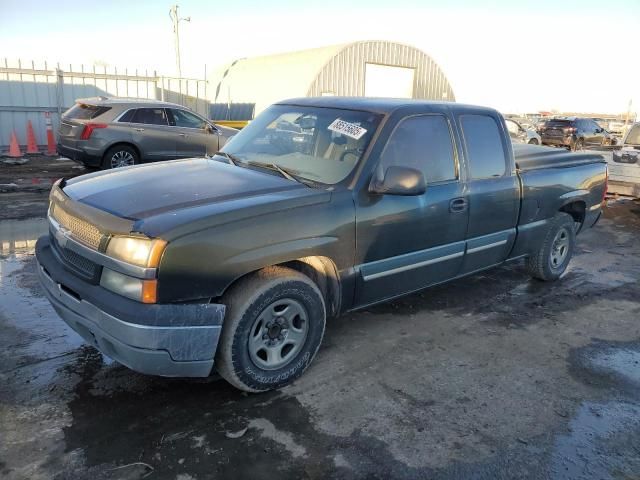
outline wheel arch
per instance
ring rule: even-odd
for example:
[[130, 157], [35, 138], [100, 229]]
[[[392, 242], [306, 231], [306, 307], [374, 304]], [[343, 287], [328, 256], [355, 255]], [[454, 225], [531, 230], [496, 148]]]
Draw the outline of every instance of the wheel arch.
[[241, 280], [265, 268], [276, 266], [286, 267], [299, 272], [311, 279], [317, 286], [324, 298], [328, 317], [334, 317], [338, 315], [340, 311], [342, 294], [340, 281], [337, 267], [335, 263], [331, 258], [324, 256], [306, 256], [287, 261], [264, 266], [259, 269], [248, 272], [229, 283], [222, 294], [222, 297], [231, 288]]
[[586, 201], [582, 199], [572, 199], [564, 204], [558, 211], [566, 213], [572, 216], [576, 223], [580, 224], [580, 227], [576, 231], [577, 234], [583, 227], [586, 215]]

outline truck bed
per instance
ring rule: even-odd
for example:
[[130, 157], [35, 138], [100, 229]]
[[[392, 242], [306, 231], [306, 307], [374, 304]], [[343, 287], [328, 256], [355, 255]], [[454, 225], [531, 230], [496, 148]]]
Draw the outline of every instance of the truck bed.
[[513, 144], [513, 148], [516, 166], [520, 171], [527, 171], [548, 168], [562, 168], [597, 163], [604, 163], [605, 159], [603, 155], [590, 151], [585, 151], [577, 153], [558, 148], [533, 145], [523, 144]]

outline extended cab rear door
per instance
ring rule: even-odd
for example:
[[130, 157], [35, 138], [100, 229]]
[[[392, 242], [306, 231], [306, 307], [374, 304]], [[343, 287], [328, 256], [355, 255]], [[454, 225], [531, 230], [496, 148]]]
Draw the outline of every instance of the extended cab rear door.
[[469, 206], [469, 220], [466, 235], [467, 242], [466, 251], [461, 273], [468, 273], [500, 263], [505, 260], [512, 247], [515, 240], [520, 201], [520, 188], [514, 164], [511, 143], [501, 118], [489, 112], [481, 110], [458, 114], [457, 119], [461, 132], [467, 171], [467, 191]]
[[402, 294], [453, 278], [459, 273], [463, 261], [468, 215], [464, 184], [460, 174], [457, 146], [450, 117], [443, 112], [403, 116], [392, 128], [381, 152], [375, 162], [374, 177], [383, 176], [389, 166], [402, 166], [417, 169], [423, 173], [427, 182], [426, 192], [420, 195], [407, 196], [373, 193], [365, 186], [356, 197], [356, 261], [357, 281], [355, 305], [362, 306]]

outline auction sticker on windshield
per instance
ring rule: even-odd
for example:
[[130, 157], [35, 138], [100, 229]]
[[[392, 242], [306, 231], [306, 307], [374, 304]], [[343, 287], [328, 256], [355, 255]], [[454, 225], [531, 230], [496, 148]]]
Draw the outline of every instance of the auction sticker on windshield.
[[367, 130], [359, 125], [354, 123], [350, 123], [340, 119], [335, 119], [327, 128], [331, 131], [342, 134], [348, 136], [357, 140], [361, 138], [367, 131]]

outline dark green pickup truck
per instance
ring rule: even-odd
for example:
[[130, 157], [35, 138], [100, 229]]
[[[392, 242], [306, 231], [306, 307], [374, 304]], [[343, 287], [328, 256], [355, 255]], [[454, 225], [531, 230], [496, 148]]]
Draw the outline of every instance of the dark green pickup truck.
[[321, 343], [327, 318], [521, 258], [532, 276], [545, 281], [560, 278], [571, 258], [577, 233], [598, 221], [607, 183], [607, 168], [601, 156], [586, 153], [574, 154], [544, 147], [512, 146], [503, 118], [493, 109], [449, 103], [402, 100], [324, 97], [285, 101], [270, 107], [213, 157], [165, 162], [91, 174], [58, 183], [52, 190], [49, 214], [50, 233], [37, 241], [38, 272], [48, 298], [62, 318], [100, 351], [138, 372], [168, 376], [208, 376], [214, 369], [237, 388], [255, 392], [281, 387], [295, 379], [309, 366]]

